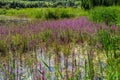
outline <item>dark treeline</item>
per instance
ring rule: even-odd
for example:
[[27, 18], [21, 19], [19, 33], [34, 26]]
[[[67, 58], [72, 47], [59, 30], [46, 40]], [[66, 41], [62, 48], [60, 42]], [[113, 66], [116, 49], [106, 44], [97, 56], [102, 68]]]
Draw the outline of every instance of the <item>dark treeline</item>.
[[76, 7], [80, 6], [81, 1], [79, 0], [80, 1], [76, 0], [0, 0], [0, 8], [29, 8], [44, 7]]
[[81, 0], [81, 4], [82, 2], [81, 6], [85, 9], [90, 9], [96, 6], [109, 6], [116, 5], [120, 5], [120, 0]]
[[0, 0], [0, 8], [29, 8], [44, 7], [81, 7], [82, 5], [82, 8], [86, 9], [90, 9], [96, 6], [107, 6], [116, 5], [120, 5], [120, 0]]

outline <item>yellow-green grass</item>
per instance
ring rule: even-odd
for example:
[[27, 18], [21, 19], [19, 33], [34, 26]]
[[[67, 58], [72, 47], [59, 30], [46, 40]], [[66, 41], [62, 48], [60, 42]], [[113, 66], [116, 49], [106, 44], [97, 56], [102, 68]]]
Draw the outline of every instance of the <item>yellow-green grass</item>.
[[87, 16], [88, 14], [88, 12], [80, 8], [31, 8], [17, 9], [2, 9], [1, 7], [0, 11], [0, 15], [13, 16], [20, 17], [35, 18], [39, 18], [46, 19], [47, 17], [45, 16], [49, 16], [49, 13], [52, 13], [52, 15], [57, 17], [58, 18], [67, 18], [72, 17]]

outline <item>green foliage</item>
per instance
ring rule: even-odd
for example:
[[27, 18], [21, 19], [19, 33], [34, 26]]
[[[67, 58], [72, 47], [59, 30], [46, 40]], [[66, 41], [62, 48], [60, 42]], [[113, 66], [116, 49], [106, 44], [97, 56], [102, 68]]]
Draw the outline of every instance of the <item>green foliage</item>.
[[60, 18], [69, 18], [74, 16], [74, 14], [67, 13], [67, 11], [63, 10], [60, 15]]
[[120, 49], [120, 46], [117, 44], [120, 44], [120, 36], [118, 35], [114, 35], [114, 33], [103, 30], [100, 30], [98, 33], [98, 40], [99, 42], [102, 46], [103, 50], [105, 50], [107, 58], [109, 55], [110, 55], [112, 54], [107, 54], [110, 53], [107, 51], [114, 51], [112, 52], [113, 54], [112, 55], [114, 55], [114, 58], [118, 58], [118, 55], [116, 51]]
[[91, 0], [81, 0], [81, 4], [82, 2], [81, 7], [85, 9], [89, 9], [93, 7]]
[[64, 0], [60, 1], [61, 0], [52, 1], [54, 0], [49, 1], [51, 0], [2, 0], [4, 1], [0, 1], [0, 8], [4, 8], [2, 7], [7, 8], [30, 8], [43, 7], [60, 7], [58, 6], [67, 7], [71, 7], [76, 6], [77, 7], [81, 5], [79, 4], [75, 4], [75, 2], [79, 2], [81, 1], [77, 1], [67, 0], [68, 1]]
[[81, 0], [81, 6], [85, 9], [90, 9], [96, 6], [109, 6], [116, 5], [120, 5], [120, 1], [118, 0]]
[[110, 40], [110, 34], [107, 32], [103, 30], [100, 30], [98, 34], [98, 39], [100, 43], [102, 46], [102, 47], [106, 52], [106, 56], [108, 56], [108, 52], [110, 49], [109, 50]]
[[0, 9], [0, 14], [4, 15], [5, 13], [6, 15], [6, 10], [4, 9]]
[[45, 19], [55, 19], [66, 18], [77, 17], [82, 16], [86, 16], [88, 14], [87, 11], [82, 10], [84, 9], [78, 8], [28, 8], [24, 9], [18, 9], [20, 10], [16, 9], [0, 9], [0, 15], [13, 16], [21, 17], [24, 18], [22, 17], [30, 18]]
[[45, 14], [45, 19], [58, 19], [59, 17], [58, 13], [57, 15], [56, 12], [51, 10], [47, 10]]
[[0, 43], [0, 53], [3, 53], [0, 55], [6, 55], [7, 50], [6, 47], [5, 41], [1, 40]]
[[41, 38], [43, 41], [44, 42], [48, 42], [48, 41], [52, 34], [51, 30], [46, 30], [45, 32], [41, 33]]
[[98, 22], [105, 22], [107, 25], [118, 24], [120, 14], [120, 10], [116, 9], [118, 8], [110, 7], [97, 7], [91, 10], [91, 16], [89, 17], [91, 17], [93, 21]]
[[58, 8], [54, 9], [49, 9], [46, 11], [45, 12], [45, 16], [44, 14], [45, 19], [53, 19], [66, 18], [74, 17], [74, 14], [68, 12], [71, 12], [67, 10], [70, 10], [68, 9], [63, 9], [65, 8], [59, 9], [61, 8]]

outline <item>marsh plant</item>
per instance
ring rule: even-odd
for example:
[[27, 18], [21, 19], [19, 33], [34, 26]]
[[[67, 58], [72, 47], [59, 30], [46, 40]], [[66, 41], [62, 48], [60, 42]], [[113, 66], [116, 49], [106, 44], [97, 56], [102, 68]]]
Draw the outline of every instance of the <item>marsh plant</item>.
[[111, 26], [109, 26], [103, 23], [104, 24], [96, 23], [90, 21], [85, 17], [84, 16], [79, 18], [73, 19], [53, 20], [49, 21], [51, 20], [42, 21], [34, 23], [30, 23], [23, 27], [23, 26], [10, 27], [4, 26], [0, 26], [0, 49], [1, 59], [4, 61], [0, 61], [0, 79], [5, 80], [119, 80], [120, 76], [119, 72], [120, 66], [119, 59], [120, 61], [119, 54], [119, 48], [120, 38], [119, 33], [120, 33], [119, 29], [120, 28], [115, 25]]

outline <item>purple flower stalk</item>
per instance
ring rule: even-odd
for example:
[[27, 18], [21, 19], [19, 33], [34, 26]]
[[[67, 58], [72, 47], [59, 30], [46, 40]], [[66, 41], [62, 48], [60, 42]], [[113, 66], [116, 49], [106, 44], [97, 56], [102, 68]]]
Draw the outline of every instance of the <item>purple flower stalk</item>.
[[42, 71], [42, 80], [45, 80], [45, 76], [44, 69], [40, 70]]

